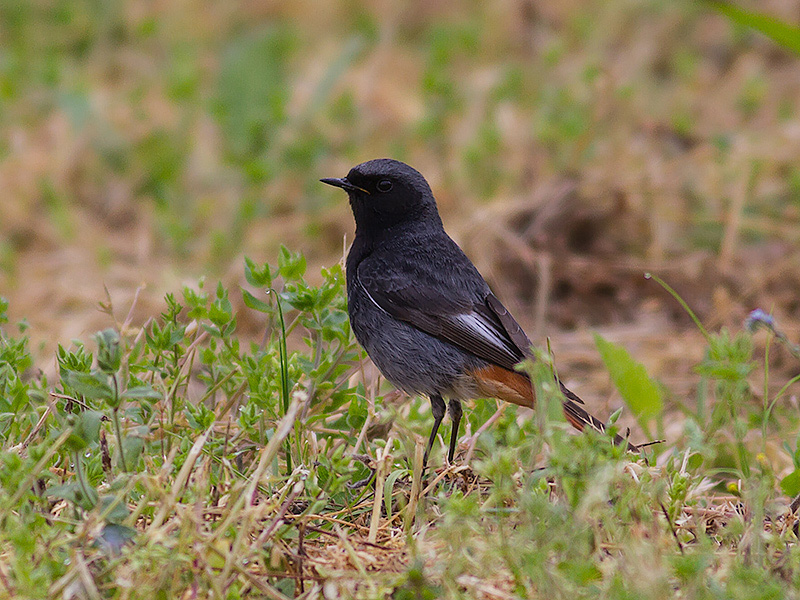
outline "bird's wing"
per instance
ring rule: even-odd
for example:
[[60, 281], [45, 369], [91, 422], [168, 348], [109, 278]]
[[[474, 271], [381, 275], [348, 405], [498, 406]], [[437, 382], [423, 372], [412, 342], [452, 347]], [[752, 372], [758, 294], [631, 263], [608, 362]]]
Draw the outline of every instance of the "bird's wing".
[[483, 279], [470, 263], [464, 268], [448, 271], [446, 281], [440, 280], [435, 269], [420, 261], [403, 263], [399, 271], [393, 267], [398, 261], [385, 262], [366, 259], [358, 267], [356, 275], [357, 282], [377, 306], [395, 318], [406, 322], [431, 335], [448, 342], [487, 361], [511, 370], [529, 354], [530, 342], [520, 326], [492, 293]]
[[[458, 260], [452, 261], [443, 269], [436, 268], [435, 260], [397, 260], [403, 254], [395, 253], [391, 261], [372, 256], [364, 260], [358, 265], [355, 277], [357, 283], [378, 307], [399, 320], [404, 321], [433, 336], [448, 342], [491, 363], [513, 371], [518, 363], [531, 355], [531, 342], [520, 325], [495, 295], [469, 260], [458, 248]], [[580, 404], [582, 400], [559, 381], [559, 385], [566, 398]]]

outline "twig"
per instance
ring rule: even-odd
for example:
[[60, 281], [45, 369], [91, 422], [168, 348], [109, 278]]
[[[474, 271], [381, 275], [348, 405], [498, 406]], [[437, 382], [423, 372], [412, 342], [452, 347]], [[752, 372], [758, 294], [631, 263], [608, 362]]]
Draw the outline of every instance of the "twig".
[[304, 521], [300, 521], [298, 528], [298, 569], [300, 593], [303, 594], [305, 590], [303, 574], [305, 553], [304, 544], [306, 526]]
[[[306, 524], [304, 526], [306, 530], [323, 535], [334, 537], [338, 539], [338, 535], [322, 528]], [[393, 550], [389, 547], [388, 546], [375, 543], [371, 543], [362, 539], [359, 543], [385, 551]], [[332, 520], [332, 522], [342, 524], [346, 526], [350, 526], [353, 524], [340, 520]], [[287, 515], [287, 518], [294, 518], [294, 515]], [[314, 518], [319, 518], [319, 516], [315, 516]]]
[[133, 318], [134, 309], [138, 301], [140, 293], [146, 286], [143, 284], [136, 288], [135, 294], [128, 313], [120, 329], [120, 333], [122, 334], [126, 331], [130, 324]]
[[354, 446], [354, 453], [358, 452], [364, 441], [369, 427], [374, 419], [375, 415], [375, 398], [380, 386], [380, 377], [376, 378], [372, 385], [367, 388], [366, 381], [366, 376], [364, 369], [363, 361], [360, 361], [359, 368], [363, 382], [365, 386], [365, 390], [369, 388], [369, 392], [366, 397], [368, 410], [367, 416]]
[[637, 445], [636, 447], [641, 450], [642, 449], [651, 446], [664, 443], [667, 441], [664, 439], [657, 439], [651, 441], [645, 442]]
[[256, 547], [261, 547], [280, 524], [282, 524], [284, 517], [295, 500], [304, 489], [305, 477], [303, 477], [294, 484], [290, 493], [280, 508], [277, 514], [270, 525], [262, 531], [256, 543]]
[[334, 525], [335, 530], [346, 552], [352, 563], [356, 568], [363, 579], [367, 580], [367, 573], [365, 567], [352, 546], [338, 525]]
[[668, 513], [663, 503], [664, 502], [659, 502], [662, 512], [667, 522], [671, 532], [675, 540], [679, 550], [682, 555], [684, 554], [684, 549], [677, 535], [677, 533], [672, 523]]
[[168, 499], [162, 502], [160, 510], [155, 516], [150, 526], [150, 530], [154, 530], [161, 525], [166, 517], [169, 510], [173, 509], [178, 496], [182, 493], [197, 460], [212, 430], [210, 427], [206, 432], [197, 439], [190, 450], [174, 482], [171, 490]]
[[415, 448], [413, 468], [412, 483], [409, 501], [405, 509], [404, 527], [404, 531], [408, 532], [413, 524], [416, 515], [419, 496], [423, 474], [423, 463], [425, 443], [418, 435], [415, 439]]
[[77, 404], [85, 410], [90, 410], [90, 407], [84, 402], [72, 396], [58, 393], [54, 392], [49, 392], [49, 395], [55, 398], [63, 399], [64, 400], [71, 401]]
[[[331, 515], [346, 512], [346, 509], [328, 515], [316, 514], [306, 515], [306, 518], [310, 520], [319, 520], [337, 524], [354, 529], [358, 529], [364, 531], [368, 531], [368, 527], [349, 521], [348, 521], [331, 516]], [[294, 518], [294, 515], [287, 515], [287, 518]], [[365, 506], [370, 503], [366, 503], [360, 506]], [[307, 525], [307, 529], [312, 526]]]
[[26, 438], [22, 443], [9, 449], [12, 451], [21, 451], [26, 448], [41, 429], [45, 421], [50, 414], [52, 405], [48, 405], [39, 420]]
[[391, 459], [391, 450], [394, 440], [391, 434], [378, 458], [375, 488], [374, 501], [368, 537], [368, 542], [375, 543], [377, 538], [377, 532], [380, 519], [382, 502], [383, 502], [383, 488], [387, 472]]
[[427, 496], [430, 491], [445, 477], [450, 474], [456, 474], [465, 470], [469, 470], [469, 466], [465, 464], [460, 465], [451, 465], [444, 469], [437, 476], [422, 492], [421, 496]]
[[494, 425], [494, 423], [498, 420], [505, 410], [508, 405], [507, 403], [503, 402], [489, 419], [477, 430], [475, 434], [471, 437], [467, 453], [464, 460], [465, 465], [469, 464], [473, 455], [479, 436], [484, 432]]
[[83, 585], [82, 586], [89, 599], [96, 600], [100, 600], [101, 597], [94, 581], [89, 571], [86, 563], [81, 554], [80, 550], [76, 549], [73, 554], [72, 558], [78, 569], [79, 577]]
[[800, 507], [800, 495], [799, 495], [794, 498], [790, 504], [790, 510], [792, 514], [796, 513]]

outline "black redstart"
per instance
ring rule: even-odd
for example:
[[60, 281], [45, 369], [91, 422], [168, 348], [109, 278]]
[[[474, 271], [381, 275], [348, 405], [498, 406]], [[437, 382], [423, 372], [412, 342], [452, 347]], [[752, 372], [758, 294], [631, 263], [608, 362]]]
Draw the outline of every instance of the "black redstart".
[[[392, 159], [375, 159], [353, 167], [345, 178], [324, 178], [321, 182], [347, 190], [356, 225], [356, 235], [346, 261], [348, 311], [355, 337], [385, 377], [397, 387], [411, 394], [426, 394], [431, 400], [434, 423], [425, 454], [425, 464], [445, 411], [445, 399], [453, 424], [448, 456], [452, 463], [462, 414], [461, 399], [494, 397], [526, 407], [533, 407], [535, 398], [529, 376], [515, 370], [515, 366], [530, 355], [531, 342], [523, 330], [494, 294], [471, 261], [444, 230], [431, 189], [422, 175], [410, 166]], [[580, 407], [583, 402], [559, 382], [564, 397], [563, 408], [567, 420], [580, 431], [587, 425], [602, 431], [604, 424]]]

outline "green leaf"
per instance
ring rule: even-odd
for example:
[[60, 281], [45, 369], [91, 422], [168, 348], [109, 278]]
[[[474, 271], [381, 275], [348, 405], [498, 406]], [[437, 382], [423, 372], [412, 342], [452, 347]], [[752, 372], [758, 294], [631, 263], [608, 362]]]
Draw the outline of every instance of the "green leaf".
[[385, 481], [384, 486], [384, 500], [387, 519], [391, 519], [392, 512], [393, 490], [396, 482], [398, 478], [408, 473], [408, 470], [404, 469], [397, 469], [390, 474]]
[[[107, 520], [113, 522], [123, 521], [129, 514], [129, 510], [124, 499], [121, 501], [116, 503], [114, 506], [106, 516]], [[104, 495], [99, 498], [100, 508], [101, 512], [105, 512], [116, 500], [116, 496], [112, 495]]]
[[[116, 523], [107, 523], [103, 528], [101, 534], [97, 540], [97, 545], [102, 549], [113, 555], [118, 555], [124, 546], [135, 539], [137, 532], [136, 530]], [[121, 520], [127, 517], [127, 508], [124, 504], [120, 505], [125, 509], [125, 515], [118, 520]], [[116, 514], [116, 507], [111, 513]]]
[[92, 497], [87, 497], [79, 483], [75, 481], [69, 483], [50, 487], [47, 491], [47, 495], [52, 498], [65, 499], [85, 510], [91, 510], [95, 505], [97, 501], [97, 495], [95, 489], [89, 488], [88, 492]]
[[279, 252], [278, 263], [280, 274], [288, 281], [300, 279], [306, 271], [306, 258], [300, 253], [294, 254], [289, 251], [286, 247], [282, 245]]
[[754, 368], [752, 364], [746, 363], [727, 363], [719, 361], [708, 361], [708, 360], [695, 367], [695, 371], [699, 374], [716, 380], [729, 381], [740, 381], [747, 377]]
[[346, 417], [346, 422], [349, 427], [354, 430], [360, 429], [366, 419], [368, 412], [365, 399], [358, 397], [353, 399], [348, 409]]
[[[144, 447], [144, 439], [141, 437], [133, 435], [127, 435], [122, 443], [122, 449], [124, 453], [126, 466], [127, 466], [129, 471], [135, 471]], [[121, 462], [118, 466], [121, 468]]]
[[251, 293], [242, 288], [243, 299], [246, 306], [254, 310], [261, 312], [267, 313], [272, 311], [270, 304], [257, 298]]
[[689, 457], [687, 464], [687, 470], [694, 471], [700, 468], [704, 461], [704, 456], [700, 453], [692, 453]]
[[247, 257], [245, 257], [245, 277], [248, 283], [256, 287], [270, 287], [272, 282], [272, 277], [269, 264], [266, 264], [262, 267], [258, 267], [254, 261]]
[[608, 420], [608, 425], [611, 426], [615, 425], [622, 413], [622, 407], [620, 407], [611, 414]]
[[590, 585], [593, 582], [602, 579], [603, 574], [598, 567], [589, 560], [578, 558], [564, 560], [557, 565], [558, 571], [570, 580], [583, 587]]
[[82, 450], [92, 443], [96, 443], [99, 439], [99, 430], [103, 414], [97, 411], [88, 410], [77, 414], [71, 414], [67, 416], [66, 423], [73, 428], [71, 433], [66, 442], [66, 446], [72, 451], [78, 451]]
[[780, 481], [780, 487], [787, 496], [794, 497], [800, 494], [800, 469], [795, 470]]
[[114, 373], [119, 370], [122, 356], [122, 351], [120, 345], [120, 336], [116, 330], [110, 328], [94, 334], [94, 338], [98, 345], [98, 352], [97, 356], [98, 366], [102, 371], [109, 373]]
[[314, 309], [316, 301], [315, 294], [315, 290], [302, 284], [298, 285], [288, 284], [285, 291], [280, 293], [280, 297], [293, 308], [305, 312], [309, 312]]
[[644, 427], [646, 421], [659, 415], [663, 409], [663, 404], [661, 392], [657, 384], [648, 376], [644, 366], [633, 359], [624, 347], [605, 340], [601, 335], [595, 333], [594, 337], [596, 345], [615, 386], [620, 393], [627, 405]]
[[102, 372], [87, 373], [72, 371], [68, 371], [66, 379], [69, 386], [76, 392], [87, 398], [94, 399], [107, 399], [111, 397], [113, 392], [108, 382], [108, 375]]
[[764, 13], [754, 12], [742, 9], [731, 3], [711, 0], [709, 4], [733, 22], [756, 30], [768, 37], [778, 44], [800, 55], [800, 27], [793, 25]]
[[127, 389], [122, 395], [123, 398], [128, 399], [142, 399], [159, 400], [163, 398], [162, 394], [149, 385], [145, 384], [144, 385], [134, 386]]
[[103, 413], [92, 410], [88, 410], [78, 413], [75, 428], [73, 433], [80, 436], [87, 444], [96, 443], [99, 439], [99, 432]]
[[220, 328], [232, 321], [232, 307], [230, 302], [227, 297], [227, 293], [225, 291], [225, 295], [216, 299], [209, 308], [208, 317], [212, 322], [215, 325]]

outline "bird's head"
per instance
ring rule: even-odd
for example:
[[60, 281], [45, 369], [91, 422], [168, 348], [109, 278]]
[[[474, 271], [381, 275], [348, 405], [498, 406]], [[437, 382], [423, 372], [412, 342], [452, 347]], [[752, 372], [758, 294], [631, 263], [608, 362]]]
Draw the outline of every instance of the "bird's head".
[[405, 163], [391, 159], [375, 159], [360, 164], [352, 168], [345, 178], [325, 178], [320, 180], [324, 183], [341, 188], [347, 191], [358, 229], [383, 230], [403, 222], [432, 219], [440, 223], [434, 197], [427, 182], [419, 172]]

